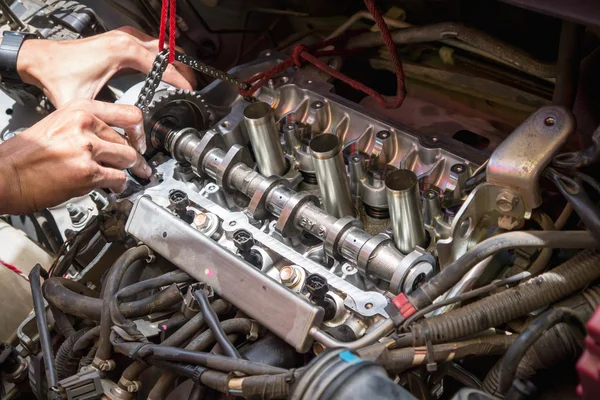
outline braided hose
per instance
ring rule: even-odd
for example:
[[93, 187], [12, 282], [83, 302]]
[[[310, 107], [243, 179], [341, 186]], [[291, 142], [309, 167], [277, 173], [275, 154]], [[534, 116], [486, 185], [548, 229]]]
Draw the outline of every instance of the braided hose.
[[509, 321], [555, 302], [583, 288], [596, 279], [600, 278], [600, 253], [595, 250], [587, 250], [581, 252], [571, 259], [554, 269], [529, 280], [515, 287], [466, 306], [432, 318], [413, 324], [411, 330], [413, 337], [414, 345], [424, 345], [428, 336], [432, 343], [443, 343], [468, 336]]

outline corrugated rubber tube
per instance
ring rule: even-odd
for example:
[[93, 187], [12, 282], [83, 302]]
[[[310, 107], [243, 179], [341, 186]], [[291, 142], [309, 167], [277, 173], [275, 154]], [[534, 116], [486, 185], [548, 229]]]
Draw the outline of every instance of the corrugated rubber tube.
[[[471, 335], [514, 319], [555, 302], [583, 288], [600, 277], [600, 253], [596, 250], [587, 250], [579, 253], [571, 259], [552, 270], [529, 280], [503, 292], [487, 297], [479, 301], [449, 312], [445, 314], [418, 322], [410, 326], [413, 345], [422, 345], [426, 343], [426, 335], [434, 343], [444, 343]], [[404, 340], [402, 344], [406, 346], [411, 345]]]
[[[471, 355], [483, 356], [504, 354], [519, 335], [495, 335], [493, 336], [481, 336], [483, 337], [456, 342], [433, 345], [433, 357], [436, 362], [443, 362], [449, 360], [458, 360]], [[426, 364], [427, 358], [419, 354], [419, 348], [411, 347], [402, 349], [388, 351], [384, 351], [378, 360], [386, 370], [399, 373], [416, 366]]]

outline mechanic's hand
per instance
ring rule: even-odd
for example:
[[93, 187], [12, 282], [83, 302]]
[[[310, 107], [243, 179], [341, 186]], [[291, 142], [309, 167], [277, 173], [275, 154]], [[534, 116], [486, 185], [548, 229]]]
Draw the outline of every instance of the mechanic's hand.
[[[42, 40], [28, 40], [23, 43], [17, 61], [17, 68], [21, 79], [25, 82], [39, 87], [57, 108], [76, 98], [94, 99], [101, 89], [112, 76], [121, 71], [133, 69], [146, 74], [150, 71], [158, 51], [158, 41], [151, 37], [131, 27], [124, 27], [119, 29], [84, 39], [62, 41]], [[163, 80], [182, 89], [192, 90], [196, 83], [193, 71], [180, 63], [168, 66], [163, 76]]]
[[0, 145], [0, 213], [21, 214], [37, 211], [45, 207], [59, 204], [73, 197], [84, 195], [94, 188], [108, 188], [116, 192], [124, 191], [126, 182], [126, 174], [123, 170], [129, 168], [139, 177], [148, 178], [151, 173], [151, 169], [140, 154], [133, 149], [122, 136], [108, 126], [122, 127], [130, 137], [140, 133], [136, 127], [141, 124], [142, 115], [140, 110], [134, 106], [113, 104], [80, 99], [74, 100], [25, 131], [10, 139]]

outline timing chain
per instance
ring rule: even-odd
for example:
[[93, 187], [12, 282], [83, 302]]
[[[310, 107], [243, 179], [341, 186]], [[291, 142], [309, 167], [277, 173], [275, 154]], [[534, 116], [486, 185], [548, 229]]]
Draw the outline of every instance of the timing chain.
[[[166, 49], [157, 54], [151, 69], [146, 78], [135, 105], [141, 109], [143, 113], [147, 112], [148, 108], [152, 101], [156, 90], [168, 65], [168, 58], [169, 50]], [[201, 62], [186, 54], [176, 51], [175, 54], [175, 60], [201, 73], [234, 85], [241, 90], [247, 90], [251, 87], [248, 83], [233, 76]]]

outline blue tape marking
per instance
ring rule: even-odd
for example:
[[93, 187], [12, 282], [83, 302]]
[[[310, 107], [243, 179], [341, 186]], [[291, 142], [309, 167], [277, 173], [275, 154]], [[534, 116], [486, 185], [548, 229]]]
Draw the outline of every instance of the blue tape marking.
[[350, 352], [350, 351], [347, 350], [339, 354], [339, 358], [343, 360], [345, 362], [354, 365], [363, 362], [363, 360], [358, 357]]

